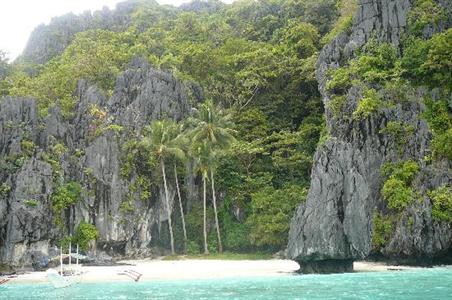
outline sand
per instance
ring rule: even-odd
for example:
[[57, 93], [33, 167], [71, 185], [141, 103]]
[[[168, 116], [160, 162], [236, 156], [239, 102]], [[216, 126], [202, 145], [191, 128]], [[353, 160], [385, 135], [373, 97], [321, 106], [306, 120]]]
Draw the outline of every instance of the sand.
[[[277, 276], [291, 274], [295, 273], [299, 267], [296, 262], [289, 260], [274, 259], [272, 260], [198, 260], [189, 259], [169, 261], [161, 260], [139, 260], [121, 261], [131, 265], [113, 266], [108, 267], [102, 266], [82, 266], [81, 269], [83, 273], [79, 278], [79, 282], [106, 282], [117, 281], [132, 282], [133, 279], [125, 275], [120, 275], [126, 270], [132, 270], [142, 274], [140, 281], [173, 280], [206, 279], [212, 279], [263, 276]], [[354, 263], [354, 271], [361, 272], [398, 271], [414, 269], [417, 267], [397, 266], [393, 266], [382, 263], [360, 261]], [[46, 272], [29, 272], [11, 280], [8, 284], [19, 283], [30, 283], [47, 282]]]
[[382, 262], [357, 261], [356, 261], [354, 263], [354, 271], [357, 272], [371, 272], [392, 271], [402, 271], [407, 270], [420, 269], [421, 267], [410, 266], [390, 265], [386, 264]]
[[[248, 277], [253, 276], [276, 276], [293, 273], [299, 268], [296, 262], [288, 260], [185, 260], [165, 261], [161, 260], [135, 260], [131, 261], [121, 261], [130, 265], [124, 266], [112, 266], [108, 267], [100, 266], [83, 266], [81, 269], [83, 273], [80, 278], [80, 282], [134, 281], [129, 276], [121, 275], [125, 270], [132, 270], [142, 274], [140, 281], [172, 280], [202, 279]], [[47, 282], [46, 272], [31, 272], [19, 276], [9, 282], [11, 283], [42, 282]]]

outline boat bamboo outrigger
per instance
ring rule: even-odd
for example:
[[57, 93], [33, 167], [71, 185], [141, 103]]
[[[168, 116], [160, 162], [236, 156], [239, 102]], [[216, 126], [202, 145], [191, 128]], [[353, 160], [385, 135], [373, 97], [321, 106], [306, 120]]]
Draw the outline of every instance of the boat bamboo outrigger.
[[[50, 283], [56, 288], [60, 288], [67, 287], [75, 283], [80, 282], [82, 273], [80, 269], [79, 259], [85, 257], [79, 254], [79, 246], [77, 243], [76, 252], [74, 255], [72, 252], [72, 245], [70, 242], [69, 247], [69, 253], [65, 256], [63, 253], [62, 245], [60, 248], [60, 258], [59, 256], [60, 262], [59, 271], [52, 269], [47, 270], [47, 277]], [[63, 259], [68, 257], [69, 261], [68, 264], [68, 268], [64, 269]], [[72, 266], [72, 260], [73, 256], [76, 260], [75, 270]]]
[[140, 273], [136, 271], [130, 269], [128, 270], [124, 270], [123, 272], [119, 272], [118, 275], [124, 275], [129, 277], [135, 281], [137, 283], [143, 274]]

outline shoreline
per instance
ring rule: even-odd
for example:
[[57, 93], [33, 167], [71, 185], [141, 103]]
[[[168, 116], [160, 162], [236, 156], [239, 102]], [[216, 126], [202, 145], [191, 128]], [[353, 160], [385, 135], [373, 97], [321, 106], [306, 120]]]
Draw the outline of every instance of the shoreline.
[[[129, 265], [105, 266], [82, 266], [82, 270], [83, 274], [79, 277], [80, 282], [85, 283], [116, 282], [134, 282], [133, 279], [123, 274], [125, 270], [130, 270], [143, 274], [138, 282], [147, 281], [195, 280], [210, 279], [220, 279], [227, 278], [279, 276], [295, 274], [300, 267], [295, 261], [279, 259], [261, 260], [217, 260], [193, 259], [171, 260], [125, 260], [117, 262]], [[354, 272], [358, 273], [365, 272], [403, 271], [424, 269], [426, 267], [414, 266], [404, 266], [390, 265], [383, 262], [357, 261], [354, 264]], [[10, 280], [7, 284], [35, 283], [44, 283], [48, 282], [46, 272], [33, 271], [28, 273], [22, 274]]]
[[389, 264], [385, 262], [365, 261], [354, 261], [353, 266], [353, 272], [359, 273], [362, 272], [377, 272], [394, 271], [398, 271], [415, 270], [427, 268], [428, 267], [419, 266], [399, 265]]
[[[117, 261], [128, 265], [104, 266], [82, 266], [82, 273], [80, 282], [88, 283], [105, 282], [133, 282], [132, 278], [120, 274], [127, 270], [131, 270], [142, 274], [139, 282], [145, 281], [168, 280], [185, 280], [208, 279], [215, 279], [241, 277], [276, 276], [294, 274], [299, 267], [296, 262], [289, 260], [222, 260], [188, 259], [186, 260], [129, 260]], [[45, 271], [41, 272], [34, 271], [25, 274], [19, 275], [8, 284], [20, 283], [41, 283], [48, 282]]]

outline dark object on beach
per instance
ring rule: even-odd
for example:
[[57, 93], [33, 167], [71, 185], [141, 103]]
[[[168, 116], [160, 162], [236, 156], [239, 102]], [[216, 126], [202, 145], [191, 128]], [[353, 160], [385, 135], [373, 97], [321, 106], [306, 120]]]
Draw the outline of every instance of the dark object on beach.
[[31, 257], [33, 261], [32, 264], [33, 269], [36, 271], [44, 271], [48, 269], [49, 268], [50, 258], [51, 257], [45, 256], [36, 256], [33, 254], [32, 253]]
[[111, 261], [107, 260], [106, 261], [98, 260], [94, 260], [92, 261], [83, 263], [84, 266], [132, 266], [131, 264], [125, 263], [119, 263], [112, 260]]
[[12, 279], [19, 277], [15, 274], [12, 274], [8, 276], [3, 278], [0, 278], [0, 285], [4, 284], [11, 280]]
[[0, 264], [0, 276], [7, 276], [11, 275], [16, 274], [16, 272], [13, 268], [9, 266], [4, 264]]

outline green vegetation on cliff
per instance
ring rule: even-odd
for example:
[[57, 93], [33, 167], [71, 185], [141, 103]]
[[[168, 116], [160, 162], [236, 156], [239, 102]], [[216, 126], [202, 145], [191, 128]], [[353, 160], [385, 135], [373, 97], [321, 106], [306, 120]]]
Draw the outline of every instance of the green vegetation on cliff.
[[61, 225], [62, 219], [61, 215], [63, 210], [73, 205], [80, 200], [81, 196], [82, 189], [80, 184], [76, 182], [70, 182], [58, 186], [52, 196], [52, 207], [54, 212], [57, 225]]
[[[186, 156], [193, 160], [206, 187], [206, 210], [200, 204], [187, 208], [185, 186], [186, 169], [179, 166], [180, 160], [172, 154], [161, 160], [152, 147], [132, 138], [125, 142], [121, 164], [121, 173], [126, 180], [130, 180], [129, 192], [120, 205], [123, 217], [132, 216], [135, 210], [134, 199], [138, 196], [143, 202], [150, 201], [161, 182], [174, 186], [179, 178], [182, 201], [180, 212], [172, 216], [174, 240], [184, 239], [184, 250], [197, 252], [205, 242], [199, 236], [205, 226], [210, 252], [215, 251], [215, 245], [226, 250], [245, 251], [260, 249], [282, 249], [285, 245], [289, 221], [295, 207], [303, 200], [308, 186], [313, 154], [324, 128], [323, 109], [314, 73], [318, 53], [322, 46], [320, 40], [330, 32], [339, 17], [351, 19], [347, 9], [354, 6], [354, 1], [274, 0], [270, 1], [240, 1], [226, 6], [214, 1], [198, 1], [199, 9], [169, 7], [146, 1], [137, 2], [123, 24], [109, 28], [91, 24], [87, 30], [66, 37], [71, 41], [60, 55], [50, 44], [45, 57], [52, 58], [41, 66], [25, 58], [12, 65], [5, 64], [0, 79], [1, 94], [36, 98], [41, 116], [45, 117], [52, 106], [59, 105], [66, 120], [71, 120], [78, 100], [75, 93], [79, 80], [83, 79], [98, 86], [107, 97], [112, 94], [117, 76], [126, 69], [130, 61], [136, 57], [145, 57], [154, 67], [173, 72], [181, 81], [201, 86], [205, 99], [213, 99], [213, 106], [222, 108], [229, 121], [227, 129], [235, 132], [229, 147], [217, 147], [213, 138], [201, 126], [206, 121], [190, 123], [192, 129], [198, 128], [198, 133], [190, 136], [196, 142], [194, 146], [182, 146]], [[67, 149], [60, 154], [53, 147], [41, 155], [52, 167], [55, 187], [52, 202], [57, 223], [61, 222], [62, 213], [79, 200], [81, 191], [66, 178], [61, 178], [61, 162], [68, 154]], [[120, 133], [128, 129], [109, 122], [104, 108], [93, 105], [88, 112], [92, 119], [91, 141], [108, 131]], [[199, 228], [194, 219], [194, 215], [203, 219], [205, 214], [207, 224]], [[24, 154], [33, 155], [34, 148], [24, 141]], [[51, 27], [56, 37], [62, 34], [57, 27]], [[186, 223], [178, 214], [187, 216]], [[174, 247], [181, 251], [181, 242]], [[85, 176], [91, 176], [88, 169]]]
[[397, 210], [402, 210], [408, 207], [415, 199], [415, 193], [410, 185], [419, 171], [419, 165], [413, 161], [409, 160], [395, 164], [385, 164], [382, 169], [383, 175], [387, 178], [383, 185], [382, 192], [383, 197], [388, 203], [389, 208]]
[[376, 212], [373, 216], [372, 224], [373, 228], [372, 240], [372, 244], [375, 250], [378, 250], [385, 246], [390, 239], [391, 235], [393, 231], [393, 226], [392, 221], [389, 216], [384, 216], [381, 214]]
[[433, 203], [432, 214], [433, 218], [439, 221], [442, 221], [452, 223], [452, 188], [449, 186], [443, 185], [427, 193], [428, 194]]
[[[336, 123], [352, 129], [358, 122], [360, 127], [382, 126], [379, 131], [383, 139], [387, 139], [397, 150], [382, 167], [383, 180], [380, 192], [384, 202], [373, 216], [373, 247], [379, 252], [391, 238], [392, 232], [401, 222], [408, 222], [409, 229], [413, 224], [413, 212], [410, 208], [419, 206], [427, 198], [432, 204], [431, 215], [436, 222], [450, 222], [450, 187], [444, 184], [429, 191], [423, 190], [425, 177], [429, 167], [441, 169], [449, 168], [452, 157], [452, 107], [450, 102], [452, 90], [452, 29], [448, 27], [450, 23], [450, 6], [440, 1], [428, 0], [416, 0], [408, 14], [407, 26], [396, 43], [382, 43], [378, 36], [379, 32], [375, 32], [363, 46], [347, 57], [347, 53], [342, 55], [346, 58], [340, 62], [340, 66], [329, 71], [327, 75], [326, 90], [330, 97], [327, 107]], [[414, 136], [423, 134], [426, 123], [430, 134], [427, 149], [423, 150], [416, 148], [415, 152], [407, 150], [418, 141]], [[345, 28], [347, 23], [345, 18], [340, 18]], [[419, 155], [418, 151], [425, 151], [423, 155]]]
[[[358, 2], [354, 0], [281, 0], [237, 1], [229, 6], [213, 1], [197, 1], [202, 9], [174, 8], [146, 1], [138, 1], [125, 24], [101, 29], [95, 26], [74, 35], [62, 53], [49, 49], [52, 58], [43, 65], [24, 60], [10, 65], [0, 51], [0, 94], [36, 98], [41, 116], [46, 117], [53, 106], [58, 105], [67, 120], [71, 120], [78, 100], [75, 93], [79, 80], [83, 79], [98, 86], [108, 98], [112, 95], [117, 77], [135, 57], [144, 58], [156, 68], [171, 72], [188, 86], [201, 86], [205, 99], [213, 99], [200, 105], [198, 119], [177, 122], [166, 120], [158, 121], [142, 132], [136, 132], [124, 142], [120, 173], [130, 188], [119, 207], [123, 218], [133, 215], [135, 198], [147, 204], [153, 200], [157, 189], [163, 182], [166, 211], [170, 208], [167, 186], [176, 186], [181, 195], [180, 211], [168, 216], [170, 241], [173, 251], [184, 251], [194, 254], [219, 250], [235, 251], [278, 250], [286, 246], [289, 221], [297, 205], [305, 200], [315, 151], [321, 136], [325, 136], [325, 123], [322, 104], [315, 77], [315, 66], [320, 49], [340, 32], [348, 32]], [[399, 48], [372, 39], [348, 63], [332, 72], [326, 89], [333, 95], [328, 107], [337, 119], [362, 122], [409, 100], [418, 86], [443, 87], [435, 99], [425, 98], [425, 117], [432, 134], [433, 159], [452, 159], [452, 131], [451, 108], [446, 99], [451, 91], [452, 31], [433, 32], [431, 38], [422, 37], [422, 29], [432, 22], [437, 28], [444, 17], [440, 8], [426, 0], [418, 1], [410, 16], [408, 31]], [[388, 164], [381, 193], [390, 209], [397, 213], [409, 207], [417, 197], [413, 182], [419, 170], [418, 162], [400, 159], [398, 163]], [[63, 212], [80, 199], [82, 190], [79, 184], [60, 177], [60, 162], [67, 151], [62, 144], [56, 144], [40, 156], [53, 167], [54, 191], [51, 201], [58, 224]], [[109, 123], [105, 108], [92, 105], [88, 112], [92, 119], [92, 140], [109, 131], [120, 133], [129, 129]], [[388, 120], [386, 128], [378, 133], [391, 135], [401, 152], [404, 140], [414, 131], [414, 127], [396, 120]], [[434, 217], [439, 220], [448, 220], [449, 205], [446, 191], [440, 189], [429, 193], [434, 205]], [[381, 248], [390, 236], [391, 227], [385, 216], [378, 214], [374, 216], [375, 245]], [[22, 156], [8, 158], [0, 167], [6, 169], [19, 168], [25, 158], [35, 155], [34, 143], [24, 138], [21, 144]], [[197, 183], [203, 186], [199, 199], [186, 199], [186, 176], [189, 171], [197, 174]], [[344, 115], [349, 89], [353, 86], [357, 87], [361, 96], [350, 116]], [[87, 224], [80, 224], [79, 243], [98, 237]], [[212, 112], [220, 112], [222, 117], [214, 120]], [[0, 196], [9, 192], [2, 184]], [[195, 170], [188, 170], [181, 164], [189, 164]], [[192, 97], [192, 107], [199, 106]], [[85, 170], [86, 177], [92, 176], [89, 170]]]
[[82, 221], [77, 227], [75, 231], [75, 234], [72, 239], [75, 244], [78, 244], [81, 250], [88, 250], [90, 242], [95, 240], [99, 237], [99, 233], [97, 229], [94, 225]]

